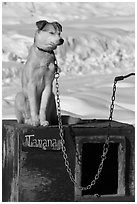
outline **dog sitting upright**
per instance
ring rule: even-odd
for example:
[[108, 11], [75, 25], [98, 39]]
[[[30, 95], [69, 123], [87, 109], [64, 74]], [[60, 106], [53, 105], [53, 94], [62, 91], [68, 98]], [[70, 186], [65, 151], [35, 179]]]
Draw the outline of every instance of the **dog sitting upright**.
[[22, 92], [17, 93], [15, 100], [15, 111], [18, 123], [23, 123], [35, 126], [41, 125], [46, 126], [50, 124], [57, 124], [57, 115], [55, 99], [54, 95], [52, 91], [52, 84], [54, 79], [55, 73], [57, 66], [55, 62], [56, 61], [54, 51], [58, 46], [62, 45], [64, 41], [60, 35], [62, 31], [62, 26], [57, 22], [53, 22], [51, 23], [44, 20], [36, 22], [37, 30], [35, 34], [34, 43], [30, 49], [27, 61], [24, 68], [22, 72]]

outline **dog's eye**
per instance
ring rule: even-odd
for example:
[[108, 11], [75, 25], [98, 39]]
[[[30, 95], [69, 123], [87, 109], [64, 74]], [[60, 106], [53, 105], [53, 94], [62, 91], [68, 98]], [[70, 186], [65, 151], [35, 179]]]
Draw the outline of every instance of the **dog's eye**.
[[51, 31], [49, 33], [53, 35], [55, 33]]

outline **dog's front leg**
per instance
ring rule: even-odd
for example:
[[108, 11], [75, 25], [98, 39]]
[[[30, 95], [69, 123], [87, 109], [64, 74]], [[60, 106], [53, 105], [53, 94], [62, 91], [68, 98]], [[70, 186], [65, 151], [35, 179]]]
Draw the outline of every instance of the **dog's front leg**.
[[48, 83], [50, 84], [47, 84], [42, 94], [40, 109], [40, 124], [43, 126], [48, 126], [49, 124], [49, 123], [46, 119], [46, 114], [47, 108], [49, 101], [52, 90], [52, 84]]
[[31, 118], [31, 125], [36, 126], [40, 125], [39, 124], [38, 108], [38, 106], [36, 96], [36, 87], [34, 83], [29, 83], [28, 88], [28, 95], [30, 104]]

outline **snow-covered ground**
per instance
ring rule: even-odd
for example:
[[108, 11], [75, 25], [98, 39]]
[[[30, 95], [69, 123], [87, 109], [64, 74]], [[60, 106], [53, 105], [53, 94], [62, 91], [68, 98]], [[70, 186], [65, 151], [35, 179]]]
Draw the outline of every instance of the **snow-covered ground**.
[[[109, 109], [111, 101], [113, 81], [115, 76], [127, 74], [135, 71], [134, 52], [135, 47], [134, 26], [134, 3], [64, 3], [48, 3], [48, 9], [46, 10], [47, 3], [36, 3], [32, 4], [28, 3], [8, 3], [3, 5], [3, 62], [2, 69], [3, 85], [2, 89], [3, 93], [2, 98], [2, 104], [3, 118], [15, 118], [14, 109], [14, 99], [17, 92], [21, 89], [20, 80], [20, 69], [24, 66], [30, 45], [33, 43], [33, 38], [36, 27], [35, 28], [35, 23], [38, 19], [57, 20], [63, 25], [63, 32], [62, 34], [65, 40], [64, 45], [57, 49], [56, 53], [60, 68], [61, 68], [60, 87], [62, 114], [68, 114], [84, 118], [92, 119], [96, 118], [101, 119], [107, 119], [109, 115]], [[114, 115], [114, 120], [134, 124], [135, 122], [135, 81], [134, 76], [117, 83], [117, 88]], [[45, 11], [47, 12], [45, 16]]]

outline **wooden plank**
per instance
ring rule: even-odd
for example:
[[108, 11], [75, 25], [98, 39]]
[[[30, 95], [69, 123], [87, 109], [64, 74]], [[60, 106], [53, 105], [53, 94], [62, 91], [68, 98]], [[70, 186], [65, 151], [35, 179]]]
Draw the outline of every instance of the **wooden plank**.
[[15, 127], [9, 126], [3, 126], [3, 182], [4, 186], [3, 191], [3, 201], [16, 202], [18, 201], [18, 196], [19, 192], [18, 192], [19, 174], [19, 144], [19, 139], [15, 133], [14, 128]]
[[[126, 146], [125, 145], [125, 140], [119, 144], [118, 151], [118, 195], [125, 195], [125, 150]], [[123, 142], [124, 144], [122, 144]]]
[[[46, 128], [42, 127], [35, 128], [29, 127], [26, 129], [22, 128], [20, 132], [20, 155], [24, 155], [20, 159], [20, 194], [19, 198], [20, 202], [33, 202], [35, 201], [40, 202], [61, 201], [65, 201], [69, 202], [74, 200], [74, 188], [72, 182], [71, 182], [65, 167], [61, 149], [55, 149], [51, 144], [51, 140], [60, 140], [58, 128], [57, 126], [47, 127]], [[69, 134], [69, 128], [64, 127], [64, 139], [67, 145], [65, 145], [72, 172], [74, 175], [75, 163], [75, 154], [74, 145], [72, 139]], [[32, 147], [28, 145], [24, 147], [25, 135], [33, 135], [35, 136], [32, 136], [38, 140], [44, 140], [49, 141], [48, 147], [44, 148], [32, 146]]]
[[88, 196], [83, 198], [81, 197], [77, 198], [77, 200], [75, 201], [82, 202], [135, 202], [135, 197], [133, 196], [117, 196], [111, 195], [109, 196], [95, 197], [91, 196], [91, 197]]

